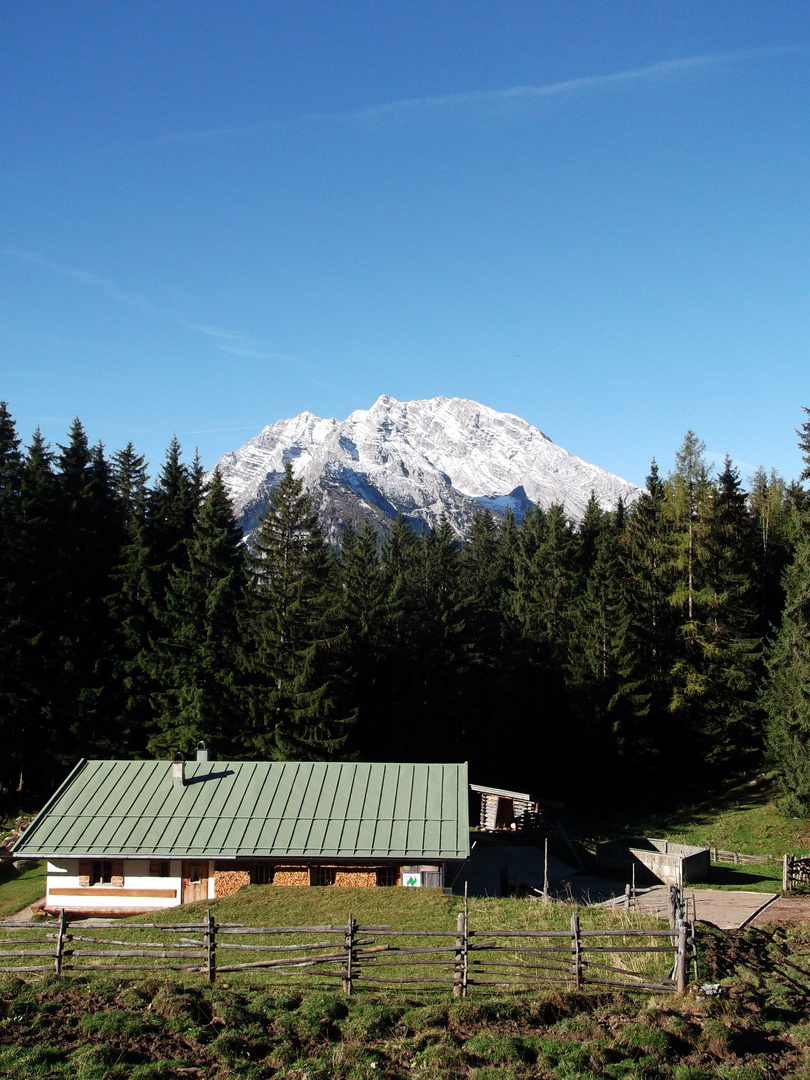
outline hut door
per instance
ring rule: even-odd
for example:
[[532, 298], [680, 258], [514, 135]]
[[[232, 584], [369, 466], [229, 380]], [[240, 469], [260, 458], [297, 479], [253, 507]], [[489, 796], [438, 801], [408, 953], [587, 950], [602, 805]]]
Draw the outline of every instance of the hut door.
[[189, 860], [182, 863], [182, 903], [188, 903], [208, 899], [208, 862], [203, 860]]

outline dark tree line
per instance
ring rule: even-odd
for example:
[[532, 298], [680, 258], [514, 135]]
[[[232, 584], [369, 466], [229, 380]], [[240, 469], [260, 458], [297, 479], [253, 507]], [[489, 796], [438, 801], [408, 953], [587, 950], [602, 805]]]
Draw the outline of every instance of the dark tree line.
[[[713, 785], [762, 764], [768, 745], [803, 810], [810, 811], [810, 677], [797, 667], [810, 649], [810, 502], [802, 489], [758, 470], [746, 492], [729, 459], [716, 475], [705, 459], [703, 444], [690, 431], [665, 478], [653, 462], [643, 495], [631, 506], [604, 511], [593, 497], [576, 528], [560, 506], [530, 510], [521, 521], [478, 513], [466, 544], [458, 544], [448, 522], [417, 535], [402, 518], [382, 540], [370, 525], [346, 530], [339, 552], [328, 549], [309, 500], [289, 468], [270, 496], [260, 525], [245, 544], [219, 473], [205, 479], [199, 460], [185, 465], [175, 439], [153, 483], [132, 444], [108, 458], [75, 420], [65, 445], [52, 452], [39, 435], [23, 450], [6, 406], [0, 407], [0, 730], [0, 782], [7, 791], [43, 795], [79, 757], [170, 755], [206, 738], [218, 758], [469, 760], [476, 778], [553, 797], [598, 796], [620, 783], [655, 798], [668, 788]], [[803, 437], [810, 478], [810, 430]]]

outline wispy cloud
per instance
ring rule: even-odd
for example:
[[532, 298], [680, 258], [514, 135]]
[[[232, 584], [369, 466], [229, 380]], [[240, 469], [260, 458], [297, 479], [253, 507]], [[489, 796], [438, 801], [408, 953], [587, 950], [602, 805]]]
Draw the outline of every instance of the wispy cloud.
[[227, 126], [222, 126], [162, 136], [149, 142], [149, 146], [156, 147], [186, 142], [188, 143], [214, 141], [224, 138], [233, 138], [241, 136], [264, 135], [274, 131], [288, 130], [296, 126], [296, 121], [288, 121], [268, 122]]
[[0, 255], [16, 261], [44, 268], [58, 275], [99, 290], [110, 298], [151, 316], [159, 314], [155, 307], [140, 293], [123, 289], [111, 281], [88, 271], [60, 263], [40, 254], [17, 248], [0, 245]]
[[222, 351], [232, 355], [249, 359], [296, 363], [302, 363], [301, 359], [295, 355], [268, 350], [258, 338], [241, 332], [215, 326], [191, 323], [183, 321], [182, 325], [187, 329], [193, 332], [212, 339], [214, 345]]
[[0, 244], [0, 256], [8, 259], [44, 269], [54, 274], [99, 291], [109, 298], [132, 308], [148, 316], [160, 318], [180, 326], [188, 331], [206, 338], [219, 350], [241, 358], [284, 363], [302, 363], [299, 357], [269, 349], [259, 338], [242, 332], [205, 324], [193, 323], [180, 317], [162, 311], [142, 294], [122, 288], [110, 280], [83, 269], [64, 264], [34, 252]]
[[810, 46], [801, 44], [778, 46], [674, 59], [617, 72], [587, 76], [538, 85], [527, 85], [409, 98], [336, 113], [314, 113], [283, 121], [217, 127], [161, 137], [150, 146], [182, 142], [207, 141], [253, 135], [263, 136], [277, 131], [292, 130], [309, 124], [354, 122], [370, 126], [399, 121], [427, 119], [467, 119], [477, 111], [503, 115], [545, 100], [589, 92], [607, 92], [625, 85], [644, 82], [653, 83], [686, 76], [692, 73], [715, 70], [790, 54], [807, 54]]
[[545, 99], [571, 95], [587, 91], [607, 91], [625, 84], [645, 82], [657, 82], [698, 71], [712, 70], [779, 55], [806, 53], [809, 46], [798, 45], [748, 50], [730, 53], [681, 58], [618, 72], [583, 77], [539, 85], [527, 85], [481, 91], [466, 92], [407, 99], [369, 107], [343, 114], [338, 118], [369, 122], [383, 122], [390, 119], [399, 119], [420, 114], [444, 114], [477, 108], [505, 111], [512, 107]]
[[[730, 454], [729, 456], [732, 467], [736, 468], [742, 477], [750, 477], [758, 467], [735, 456]], [[724, 468], [726, 453], [720, 453], [706, 449], [705, 453], [707, 460], [712, 464], [712, 468], [718, 473]]]

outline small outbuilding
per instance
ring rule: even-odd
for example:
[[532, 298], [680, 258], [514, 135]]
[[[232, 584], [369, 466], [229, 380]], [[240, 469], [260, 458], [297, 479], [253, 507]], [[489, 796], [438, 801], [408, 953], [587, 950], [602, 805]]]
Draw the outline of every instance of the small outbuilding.
[[411, 764], [340, 762], [213, 762], [202, 743], [195, 761], [187, 762], [178, 754], [174, 761], [81, 760], [14, 846], [14, 858], [48, 860], [46, 909], [98, 915], [130, 914], [229, 895], [247, 884], [444, 887], [450, 885], [462, 862], [469, 857], [468, 767], [464, 764]]

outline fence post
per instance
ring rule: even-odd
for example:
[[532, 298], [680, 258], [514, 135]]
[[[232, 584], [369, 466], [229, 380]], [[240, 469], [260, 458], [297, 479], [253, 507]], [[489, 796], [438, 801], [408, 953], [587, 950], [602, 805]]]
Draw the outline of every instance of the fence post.
[[573, 911], [571, 918], [571, 928], [572, 942], [571, 946], [572, 956], [572, 976], [576, 990], [580, 990], [582, 986], [582, 964], [581, 949], [580, 926], [578, 911]]
[[453, 995], [457, 997], [466, 996], [468, 956], [468, 937], [467, 922], [464, 911], [460, 911], [457, 918], [457, 926], [456, 947], [453, 980]]
[[783, 892], [788, 892], [790, 889], [790, 856], [786, 853], [783, 858]]
[[212, 916], [209, 908], [206, 915], [204, 937], [206, 956], [206, 977], [208, 983], [214, 983], [216, 975], [216, 943], [215, 939], [216, 927], [215, 921]]
[[677, 885], [671, 885], [669, 888], [669, 923], [671, 929], [676, 929], [682, 919], [683, 911], [681, 900], [680, 891]]
[[342, 974], [342, 983], [344, 993], [349, 997], [352, 993], [353, 969], [353, 956], [355, 928], [356, 924], [351, 913], [348, 920], [347, 931], [344, 940], [344, 946], [347, 951], [346, 959], [343, 965]]
[[62, 972], [63, 957], [67, 925], [67, 919], [65, 909], [61, 909], [57, 936], [55, 960], [55, 975], [60, 976]]
[[677, 949], [675, 969], [676, 989], [679, 994], [686, 993], [687, 975], [688, 935], [687, 924], [680, 918], [677, 928]]

